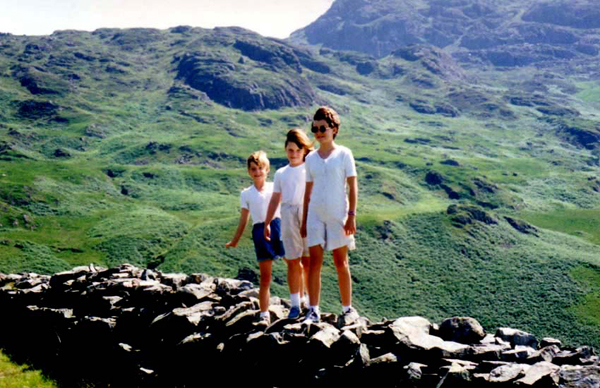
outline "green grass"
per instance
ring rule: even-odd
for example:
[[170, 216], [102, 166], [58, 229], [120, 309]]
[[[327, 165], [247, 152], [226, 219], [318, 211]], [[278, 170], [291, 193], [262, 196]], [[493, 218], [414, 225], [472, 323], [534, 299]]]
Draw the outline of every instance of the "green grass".
[[7, 356], [0, 352], [0, 386], [4, 388], [46, 388], [57, 387], [56, 383], [44, 377], [40, 371], [32, 370], [26, 365], [19, 365], [11, 362]]
[[565, 233], [582, 238], [594, 244], [600, 245], [600, 209], [558, 209], [545, 213], [533, 213], [525, 212], [520, 214], [520, 217], [539, 227]]
[[595, 327], [596, 328], [600, 326], [600, 270], [598, 267], [584, 266], [578, 266], [571, 271], [573, 277], [586, 293], [583, 299], [575, 306], [573, 306], [573, 310], [579, 321], [591, 327]]
[[581, 82], [576, 85], [583, 90], [577, 92], [576, 97], [586, 102], [592, 103], [596, 103], [596, 104], [600, 102], [600, 85], [596, 82]]

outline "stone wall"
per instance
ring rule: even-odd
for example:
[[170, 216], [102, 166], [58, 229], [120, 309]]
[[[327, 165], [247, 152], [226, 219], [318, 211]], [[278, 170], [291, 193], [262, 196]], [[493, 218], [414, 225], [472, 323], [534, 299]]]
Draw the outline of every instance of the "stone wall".
[[273, 324], [267, 326], [258, 322], [258, 291], [247, 281], [217, 278], [202, 274], [169, 274], [123, 265], [116, 268], [77, 267], [71, 271], [48, 276], [31, 273], [0, 275], [0, 347], [16, 361], [26, 361], [66, 386], [198, 386], [216, 381], [225, 386], [236, 384], [273, 387], [314, 386], [442, 387], [560, 386], [599, 387], [600, 383], [599, 359], [590, 347], [564, 348], [558, 340], [546, 338], [540, 341], [530, 334], [507, 327], [488, 335], [474, 318], [450, 318], [437, 325], [421, 317], [406, 317], [374, 323], [362, 317], [352, 323], [344, 322], [332, 314], [323, 314], [321, 324], [308, 324], [286, 319], [289, 303], [273, 297], [270, 311]]

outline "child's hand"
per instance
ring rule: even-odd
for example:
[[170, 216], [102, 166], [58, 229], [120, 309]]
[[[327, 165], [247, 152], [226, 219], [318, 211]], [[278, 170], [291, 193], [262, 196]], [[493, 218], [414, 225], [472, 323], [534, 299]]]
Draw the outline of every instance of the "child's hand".
[[351, 215], [349, 215], [344, 226], [344, 228], [346, 235], [354, 235], [356, 232], [356, 223], [355, 216]]
[[264, 237], [266, 241], [270, 241], [270, 225], [265, 225], [264, 232]]
[[237, 242], [230, 241], [225, 244], [226, 249], [227, 248], [235, 248], [237, 246]]
[[301, 230], [300, 228], [300, 233], [302, 238], [306, 238], [307, 236], [307, 228], [306, 223], [302, 223]]

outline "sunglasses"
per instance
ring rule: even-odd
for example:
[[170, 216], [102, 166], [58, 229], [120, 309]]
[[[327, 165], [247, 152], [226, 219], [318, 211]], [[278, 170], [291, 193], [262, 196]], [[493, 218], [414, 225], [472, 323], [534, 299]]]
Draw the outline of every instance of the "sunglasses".
[[314, 135], [315, 134], [320, 131], [321, 133], [325, 133], [329, 127], [323, 125], [319, 127], [313, 126], [311, 127], [311, 131]]

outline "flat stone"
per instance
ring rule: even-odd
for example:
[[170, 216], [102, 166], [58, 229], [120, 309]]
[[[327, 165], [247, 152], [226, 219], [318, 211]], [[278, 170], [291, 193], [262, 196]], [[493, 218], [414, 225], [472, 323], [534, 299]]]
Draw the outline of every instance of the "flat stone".
[[502, 352], [501, 359], [504, 361], [516, 362], [523, 361], [533, 356], [536, 352], [534, 349], [527, 346], [517, 345], [514, 349]]
[[554, 357], [560, 352], [559, 346], [554, 345], [550, 345], [552, 346], [547, 346], [539, 350], [534, 352], [533, 354], [528, 357], [526, 361], [531, 364], [536, 363], [542, 361], [552, 362]]
[[478, 361], [489, 360], [493, 361], [496, 360], [501, 360], [502, 356], [502, 353], [511, 349], [511, 345], [507, 343], [503, 344], [498, 344], [490, 343], [492, 344], [473, 345], [469, 350], [469, 359], [473, 359]]
[[529, 333], [523, 331], [510, 328], [499, 328], [496, 333], [495, 336], [500, 338], [506, 341], [510, 342], [513, 347], [517, 345], [528, 346], [534, 349], [538, 349], [538, 342], [535, 336]]
[[535, 384], [547, 384], [543, 386], [554, 386], [558, 384], [559, 378], [560, 367], [554, 364], [544, 361], [542, 361], [531, 366], [525, 373], [524, 377], [518, 380], [516, 380], [516, 384], [531, 386]]
[[187, 275], [180, 273], [170, 273], [168, 274], [162, 274], [160, 277], [160, 281], [164, 284], [172, 287], [173, 288], [177, 288], [181, 287], [186, 284], [188, 277]]
[[526, 371], [530, 368], [530, 365], [524, 364], [518, 364], [510, 363], [512, 364], [503, 365], [496, 368], [490, 371], [488, 381], [494, 383], [502, 383], [511, 381], [524, 376]]
[[370, 366], [381, 364], [384, 364], [397, 363], [398, 361], [397, 357], [392, 353], [387, 353], [383, 355], [372, 359], [371, 359], [368, 364]]
[[560, 348], [562, 346], [562, 342], [560, 340], [548, 337], [544, 337], [540, 342], [540, 347], [543, 348], [549, 346], [555, 345]]
[[559, 375], [560, 380], [559, 381], [560, 386], [587, 388], [595, 388], [600, 387], [600, 365], [582, 366], [563, 365], [560, 370]]

